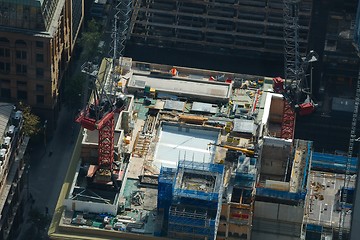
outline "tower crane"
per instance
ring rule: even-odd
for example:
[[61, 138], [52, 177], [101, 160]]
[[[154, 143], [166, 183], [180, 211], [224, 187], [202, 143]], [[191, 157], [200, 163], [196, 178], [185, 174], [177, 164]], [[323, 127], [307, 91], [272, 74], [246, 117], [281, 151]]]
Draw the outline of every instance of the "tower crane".
[[[94, 176], [93, 181], [102, 184], [107, 184], [111, 182], [115, 185], [117, 184], [113, 181], [114, 175], [113, 167], [114, 157], [114, 127], [115, 129], [114, 116], [115, 112], [120, 112], [126, 105], [126, 96], [117, 94], [117, 90], [115, 86], [118, 80], [118, 71], [114, 68], [118, 63], [118, 59], [123, 56], [127, 34], [128, 26], [130, 20], [131, 0], [120, 1], [116, 6], [115, 11], [113, 28], [111, 36], [112, 40], [111, 48], [112, 58], [109, 72], [110, 76], [109, 82], [104, 83], [96, 77], [99, 75], [95, 65], [90, 62], [83, 64], [82, 68], [82, 72], [90, 75], [94, 81], [91, 85], [92, 87], [92, 95], [87, 105], [80, 113], [75, 120], [79, 124], [90, 131], [98, 130], [98, 161], [94, 173], [90, 176]], [[105, 83], [109, 86], [105, 90]]]
[[300, 0], [283, 0], [283, 13], [284, 27], [283, 31], [284, 37], [284, 79], [277, 77], [273, 79], [273, 88], [275, 92], [283, 95], [284, 99], [283, 114], [281, 130], [281, 137], [287, 139], [292, 139], [293, 137], [295, 125], [296, 111], [301, 116], [310, 114], [314, 111], [316, 106], [310, 96], [310, 92], [306, 85], [306, 73], [309, 63], [318, 57], [314, 51], [310, 51], [308, 55], [304, 58], [301, 58], [299, 50], [299, 14]]

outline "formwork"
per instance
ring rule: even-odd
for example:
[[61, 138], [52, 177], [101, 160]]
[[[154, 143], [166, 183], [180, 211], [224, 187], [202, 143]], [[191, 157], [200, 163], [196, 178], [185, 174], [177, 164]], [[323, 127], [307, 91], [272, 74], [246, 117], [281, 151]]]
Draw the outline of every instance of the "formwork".
[[[216, 0], [210, 1], [190, 0], [137, 0], [134, 5], [134, 9], [129, 30], [132, 38], [132, 42], [140, 44], [185, 49], [190, 49], [198, 51], [223, 52], [234, 54], [244, 54], [243, 51], [247, 51], [278, 56], [283, 54], [283, 48], [284, 44], [283, 35], [283, 0]], [[312, 0], [302, 0], [300, 5], [299, 14], [299, 40], [301, 53], [305, 53], [307, 45], [310, 25], [311, 22]]]
[[173, 195], [172, 204], [169, 210], [168, 229], [168, 237], [179, 239], [215, 239], [220, 217], [221, 203], [223, 188], [224, 166], [222, 165], [207, 163], [199, 163], [186, 161], [179, 162], [173, 185]]

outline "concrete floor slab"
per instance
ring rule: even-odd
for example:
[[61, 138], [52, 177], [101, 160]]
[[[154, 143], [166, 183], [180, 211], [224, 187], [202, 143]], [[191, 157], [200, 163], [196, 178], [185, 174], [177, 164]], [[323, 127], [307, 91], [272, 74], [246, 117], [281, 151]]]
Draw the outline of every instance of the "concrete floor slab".
[[184, 127], [173, 125], [162, 125], [159, 135], [159, 141], [157, 144], [155, 151], [155, 155], [153, 164], [160, 169], [161, 166], [172, 167], [176, 167], [179, 159], [198, 162], [212, 162], [214, 157], [214, 148], [213, 146], [209, 148], [209, 143], [216, 143], [219, 133], [218, 131], [212, 131], [203, 129]]

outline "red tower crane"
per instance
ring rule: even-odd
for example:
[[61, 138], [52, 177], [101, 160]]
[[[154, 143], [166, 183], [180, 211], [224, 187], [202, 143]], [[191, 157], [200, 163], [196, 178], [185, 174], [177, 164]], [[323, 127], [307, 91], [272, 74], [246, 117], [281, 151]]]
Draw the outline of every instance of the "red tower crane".
[[132, 0], [126, 0], [117, 2], [115, 10], [112, 33], [111, 35], [112, 41], [110, 47], [110, 54], [112, 54], [112, 61], [110, 64], [110, 69], [108, 73], [110, 74], [110, 87], [109, 91], [104, 90], [104, 85], [101, 81], [97, 81], [98, 71], [91, 62], [84, 63], [81, 71], [89, 75], [94, 79], [92, 93], [92, 100], [80, 113], [76, 120], [83, 127], [91, 131], [98, 130], [98, 164], [93, 172], [95, 175], [94, 181], [100, 183], [108, 183], [112, 181], [113, 175], [114, 149], [114, 132], [115, 128], [114, 117], [114, 112], [123, 110], [126, 104], [126, 97], [116, 97], [116, 89], [113, 85], [117, 83], [117, 76], [115, 66], [117, 64], [122, 65], [118, 63], [119, 56], [121, 60], [124, 52], [128, 29], [130, 21], [131, 7]]
[[284, 33], [284, 79], [277, 77], [273, 79], [273, 88], [276, 93], [281, 93], [285, 99], [283, 109], [283, 113], [281, 131], [281, 137], [287, 139], [292, 139], [294, 133], [296, 114], [297, 112], [300, 116], [309, 115], [314, 111], [316, 106], [310, 97], [311, 92], [305, 87], [306, 83], [306, 73], [309, 63], [317, 60], [318, 56], [314, 51], [310, 51], [306, 57], [302, 58], [300, 57], [299, 48], [299, 10], [300, 0], [283, 0], [283, 7]]
[[[82, 127], [91, 131], [97, 130], [99, 131], [98, 138], [98, 163], [93, 173], [100, 171], [96, 176], [96, 182], [103, 183], [107, 183], [111, 181], [111, 177], [113, 173], [114, 149], [114, 130], [115, 126], [114, 121], [114, 113], [123, 110], [126, 104], [126, 98], [122, 97], [116, 97], [116, 95], [112, 93], [106, 93], [103, 84], [95, 78], [95, 80], [92, 84], [92, 93], [91, 100], [84, 109], [80, 112], [75, 121], [81, 124]], [[92, 76], [97, 75], [98, 71], [94, 69], [94, 65], [91, 63], [87, 63], [82, 66], [82, 71]]]

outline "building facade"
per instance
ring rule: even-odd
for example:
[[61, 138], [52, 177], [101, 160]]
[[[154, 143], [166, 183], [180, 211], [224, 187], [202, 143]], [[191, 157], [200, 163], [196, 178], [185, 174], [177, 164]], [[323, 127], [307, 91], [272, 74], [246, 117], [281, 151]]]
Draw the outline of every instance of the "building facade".
[[48, 120], [49, 127], [54, 126], [59, 108], [59, 102], [61, 94], [61, 84], [73, 51], [81, 26], [84, 14], [84, 0], [38, 0], [16, 1], [0, 0], [0, 99], [13, 102], [23, 101], [31, 106], [34, 112], [44, 119]]
[[26, 169], [24, 161], [24, 154], [26, 150], [29, 139], [22, 132], [23, 120], [21, 111], [15, 111], [13, 105], [5, 103], [0, 103], [0, 155], [0, 227], [0, 239], [14, 239], [19, 227], [23, 220], [23, 214], [26, 198], [25, 183]]
[[[166, 47], [197, 51], [236, 55], [250, 55], [256, 58], [261, 57], [278, 58], [283, 56], [284, 47], [283, 28], [283, 1], [277, 0], [255, 0], [251, 1], [241, 0], [188, 1], [178, 0], [171, 1], [157, 0], [153, 1], [139, 0], [134, 3], [129, 32], [132, 43], [144, 45]], [[312, 14], [312, 0], [302, 0], [299, 6], [299, 47], [302, 54], [306, 52]]]

